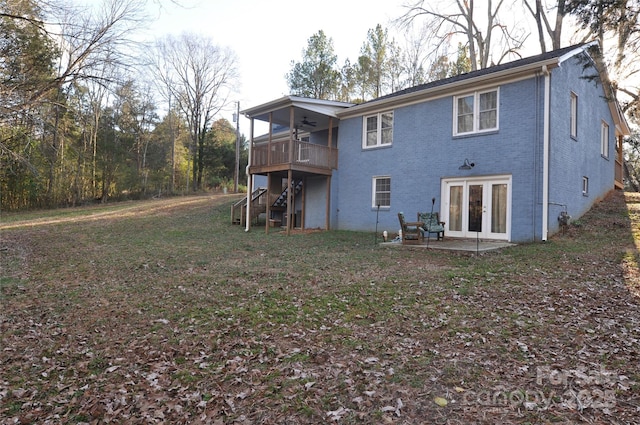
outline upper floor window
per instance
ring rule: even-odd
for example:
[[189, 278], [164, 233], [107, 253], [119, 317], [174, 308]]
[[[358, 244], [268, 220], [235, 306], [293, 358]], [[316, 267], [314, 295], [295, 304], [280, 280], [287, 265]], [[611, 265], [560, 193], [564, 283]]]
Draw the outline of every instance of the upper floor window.
[[389, 111], [375, 114], [375, 115], [366, 116], [364, 120], [364, 131], [363, 148], [369, 148], [387, 145], [391, 145], [393, 140], [393, 112]]
[[570, 99], [570, 136], [575, 139], [578, 134], [578, 125], [577, 121], [578, 115], [578, 97], [576, 93], [571, 92]]
[[601, 154], [604, 158], [608, 158], [609, 156], [609, 127], [607, 123], [606, 122], [602, 122], [601, 129]]
[[460, 96], [454, 96], [454, 135], [458, 135], [488, 131], [497, 130], [498, 126], [499, 111], [498, 107], [499, 103], [499, 93], [498, 89], [484, 91], [479, 91]]
[[373, 178], [372, 191], [372, 208], [381, 207], [390, 207], [391, 193], [391, 178], [388, 176], [379, 176]]

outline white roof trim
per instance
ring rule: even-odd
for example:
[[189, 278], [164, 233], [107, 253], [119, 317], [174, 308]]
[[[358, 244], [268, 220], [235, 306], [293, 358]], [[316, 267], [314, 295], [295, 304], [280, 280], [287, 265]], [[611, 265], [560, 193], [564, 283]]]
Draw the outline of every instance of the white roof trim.
[[241, 111], [241, 113], [249, 118], [264, 114], [290, 106], [307, 110], [329, 116], [337, 117], [336, 111], [355, 105], [351, 103], [299, 97], [297, 96], [285, 96], [280, 98], [251, 108]]
[[558, 65], [560, 65], [567, 60], [576, 55], [584, 52], [588, 49], [595, 45], [599, 45], [598, 41], [592, 41], [566, 53], [558, 58]]
[[415, 103], [423, 102], [425, 98], [433, 99], [442, 96], [447, 96], [457, 92], [462, 92], [466, 90], [470, 87], [477, 89], [481, 87], [489, 87], [496, 86], [504, 82], [505, 80], [510, 81], [526, 78], [531, 78], [535, 72], [540, 70], [542, 66], [552, 67], [557, 66], [557, 58], [553, 58], [517, 67], [469, 78], [462, 79], [454, 82], [410, 92], [402, 95], [387, 97], [378, 100], [374, 100], [345, 109], [339, 111], [337, 116], [341, 119], [365, 114], [375, 110], [382, 110]]

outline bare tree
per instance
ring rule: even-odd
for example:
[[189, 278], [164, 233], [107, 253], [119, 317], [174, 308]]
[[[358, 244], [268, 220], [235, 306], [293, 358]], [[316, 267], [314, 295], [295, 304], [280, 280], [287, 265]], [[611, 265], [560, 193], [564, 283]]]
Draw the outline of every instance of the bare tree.
[[388, 46], [389, 59], [388, 60], [388, 70], [389, 88], [391, 93], [406, 88], [407, 80], [405, 77], [407, 71], [405, 67], [407, 62], [404, 52], [402, 50], [395, 40], [392, 40]]
[[[33, 88], [29, 96], [20, 107], [27, 108], [61, 87], [72, 82], [101, 79], [95, 73], [96, 69], [101, 69], [105, 62], [116, 63], [123, 66], [131, 66], [133, 57], [131, 54], [133, 41], [130, 36], [145, 23], [144, 2], [133, 0], [105, 0], [99, 9], [95, 10], [87, 8], [82, 9], [65, 3], [43, 2], [43, 9], [46, 16], [42, 19], [25, 16], [10, 16], [13, 19], [23, 20], [38, 28], [56, 44], [59, 55], [57, 71], [53, 78], [42, 80], [38, 86]], [[0, 16], [8, 16], [0, 13]]]
[[191, 141], [193, 191], [201, 186], [205, 137], [215, 115], [226, 106], [238, 77], [236, 55], [229, 49], [215, 45], [211, 39], [187, 33], [177, 37], [169, 36], [157, 42], [150, 63], [157, 80], [177, 103], [178, 108], [184, 115], [190, 129]]
[[406, 27], [405, 36], [405, 42], [404, 57], [405, 63], [404, 68], [406, 75], [406, 86], [412, 87], [426, 82], [426, 76], [428, 59], [431, 53], [427, 51], [430, 42], [429, 31], [425, 25], [421, 26], [419, 31], [414, 31], [413, 25]]
[[[552, 7], [547, 6], [543, 0], [535, 0], [535, 5], [532, 4], [532, 0], [523, 0], [523, 3], [534, 19], [536, 24], [540, 46], [543, 53], [547, 51], [547, 45], [546, 36], [550, 38], [552, 50], [561, 48], [562, 38], [562, 33], [564, 18], [566, 14], [566, 0], [556, 0], [556, 2]], [[555, 10], [555, 15], [554, 26], [552, 27], [550, 21], [550, 16]]]
[[469, 50], [472, 70], [485, 68], [494, 63], [500, 63], [507, 57], [511, 55], [519, 56], [518, 52], [526, 39], [526, 35], [507, 25], [501, 18], [500, 14], [505, 5], [505, 0], [499, 0], [495, 3], [491, 0], [481, 3], [486, 6], [484, 15], [477, 16], [475, 0], [455, 0], [452, 7], [446, 10], [439, 6], [443, 4], [452, 4], [445, 2], [428, 2], [420, 0], [411, 5], [407, 6], [408, 10], [399, 20], [408, 25], [418, 18], [426, 18], [431, 30], [437, 38], [439, 44], [456, 44], [462, 38]]

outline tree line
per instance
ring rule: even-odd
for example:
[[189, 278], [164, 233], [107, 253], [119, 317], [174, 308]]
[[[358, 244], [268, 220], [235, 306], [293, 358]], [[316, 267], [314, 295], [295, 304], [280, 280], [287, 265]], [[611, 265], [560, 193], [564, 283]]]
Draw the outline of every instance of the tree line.
[[412, 49], [403, 50], [397, 40], [389, 38], [389, 30], [378, 24], [375, 28], [368, 30], [366, 40], [357, 59], [353, 63], [347, 58], [343, 65], [339, 66], [332, 39], [322, 29], [309, 38], [301, 61], [292, 61], [290, 71], [286, 77], [291, 94], [304, 97], [358, 103], [373, 99], [408, 87], [412, 87], [430, 81], [437, 80], [469, 72], [472, 64], [468, 55], [469, 49], [460, 42], [457, 47], [457, 53], [452, 56], [443, 54], [438, 56], [427, 70], [426, 62], [428, 57], [421, 53], [425, 50], [424, 39], [420, 38], [413, 41]]
[[[5, 210], [64, 206], [122, 198], [133, 198], [198, 190], [210, 187], [230, 187], [235, 178], [242, 182], [247, 153], [244, 139], [232, 124], [217, 114], [228, 105], [232, 87], [238, 81], [237, 60], [231, 50], [216, 45], [208, 38], [193, 34], [166, 37], [150, 43], [135, 42], [136, 31], [148, 21], [147, 5], [161, 5], [140, 0], [106, 0], [97, 6], [77, 6], [69, 3], [40, 0], [0, 0], [0, 209]], [[240, 166], [236, 168], [236, 142], [241, 147]]]

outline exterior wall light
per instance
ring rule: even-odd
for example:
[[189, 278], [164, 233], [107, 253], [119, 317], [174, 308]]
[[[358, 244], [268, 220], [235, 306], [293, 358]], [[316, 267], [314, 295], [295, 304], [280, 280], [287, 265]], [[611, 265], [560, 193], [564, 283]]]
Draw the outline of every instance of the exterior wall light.
[[462, 164], [459, 168], [459, 170], [471, 170], [475, 165], [475, 163], [471, 162], [469, 162], [469, 160], [465, 158], [463, 165]]

